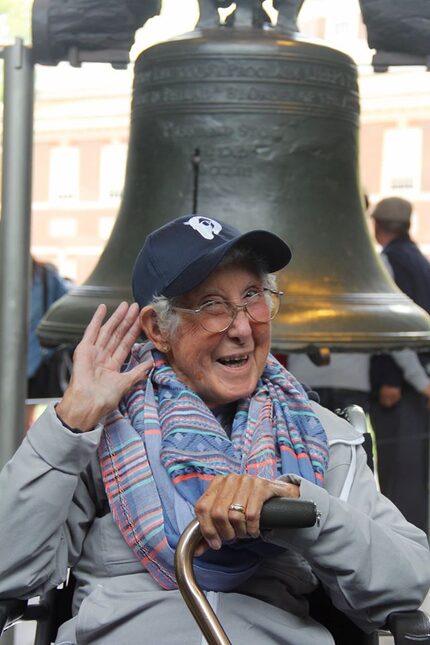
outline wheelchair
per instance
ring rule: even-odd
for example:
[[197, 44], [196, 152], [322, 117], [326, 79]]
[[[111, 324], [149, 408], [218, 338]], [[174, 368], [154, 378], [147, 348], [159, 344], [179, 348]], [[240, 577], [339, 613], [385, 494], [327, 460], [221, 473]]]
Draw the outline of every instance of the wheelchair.
[[[368, 634], [364, 633], [344, 614], [334, 606], [321, 586], [308, 597], [311, 616], [328, 629], [337, 645], [378, 645], [380, 635], [392, 633], [395, 645], [412, 645], [416, 643], [430, 645], [430, 619], [425, 613], [419, 610], [392, 613], [381, 631]], [[59, 626], [71, 617], [71, 608], [74, 585], [73, 575], [61, 588], [51, 590], [41, 597], [35, 604], [19, 599], [0, 600], [0, 635], [20, 621], [37, 621], [37, 626], [34, 645], [49, 645], [54, 642]], [[198, 521], [194, 520], [185, 530], [178, 544], [175, 563], [178, 586], [187, 605], [194, 617], [209, 645], [230, 645], [228, 638], [194, 578], [192, 563], [194, 551], [201, 537]], [[312, 502], [277, 498], [270, 500], [264, 505], [261, 522], [263, 528], [312, 526], [316, 520], [316, 510]], [[367, 431], [366, 418], [362, 409], [358, 406], [350, 406], [342, 411], [336, 411], [339, 415], [347, 420], [358, 430], [364, 434], [364, 446], [367, 452], [369, 465], [373, 468], [371, 435]]]

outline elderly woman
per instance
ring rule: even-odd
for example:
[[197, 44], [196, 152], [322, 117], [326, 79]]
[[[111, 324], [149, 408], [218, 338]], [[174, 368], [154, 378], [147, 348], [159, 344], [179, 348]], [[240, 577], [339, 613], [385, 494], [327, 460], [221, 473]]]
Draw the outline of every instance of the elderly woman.
[[[0, 592], [3, 597], [38, 595], [62, 582], [71, 566], [75, 575], [74, 618], [61, 626], [57, 644], [201, 644], [201, 636], [176, 587], [172, 558], [180, 533], [194, 515], [198, 516], [205, 541], [196, 560], [197, 576], [233, 643], [309, 645], [334, 643], [328, 631], [309, 617], [305, 597], [321, 581], [336, 605], [367, 631], [383, 624], [389, 611], [419, 607], [429, 587], [429, 553], [425, 535], [413, 526], [377, 491], [361, 445], [361, 437], [352, 427], [311, 400], [302, 386], [269, 354], [271, 322], [278, 310], [281, 296], [272, 273], [287, 265], [291, 254], [285, 242], [267, 231], [254, 231], [243, 234], [222, 221], [195, 216], [176, 219], [149, 235], [137, 259], [133, 276], [134, 305], [122, 304], [105, 324], [106, 306], [100, 305], [75, 352], [73, 377], [63, 398], [37, 421], [2, 474], [0, 508]], [[259, 516], [263, 501], [276, 496], [315, 500], [320, 522], [312, 528], [269, 531], [260, 536]], [[134, 344], [143, 329], [147, 343]]]

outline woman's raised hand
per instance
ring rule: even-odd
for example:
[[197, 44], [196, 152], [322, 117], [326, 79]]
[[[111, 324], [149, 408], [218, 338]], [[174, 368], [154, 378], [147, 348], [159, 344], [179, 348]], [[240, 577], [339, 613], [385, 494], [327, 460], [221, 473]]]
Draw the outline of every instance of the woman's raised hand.
[[126, 372], [120, 372], [121, 368], [140, 332], [139, 313], [139, 306], [135, 303], [130, 306], [124, 301], [117, 308], [110, 318], [103, 324], [107, 309], [105, 305], [100, 305], [95, 313], [74, 353], [73, 360], [73, 373], [68, 387], [56, 408], [59, 417], [69, 426], [85, 432], [93, 429], [103, 416], [115, 409], [123, 395], [137, 382], [145, 378], [152, 366], [152, 361], [147, 361]]
[[215, 477], [204, 494], [200, 497], [195, 506], [196, 516], [199, 521], [201, 531], [206, 544], [202, 542], [196, 550], [196, 555], [201, 555], [208, 546], [214, 549], [220, 549], [223, 542], [239, 538], [256, 537], [260, 535], [259, 527], [261, 510], [264, 502], [273, 497], [299, 497], [299, 486], [278, 480], [269, 480], [259, 477], [247, 475], [229, 474], [231, 475]]

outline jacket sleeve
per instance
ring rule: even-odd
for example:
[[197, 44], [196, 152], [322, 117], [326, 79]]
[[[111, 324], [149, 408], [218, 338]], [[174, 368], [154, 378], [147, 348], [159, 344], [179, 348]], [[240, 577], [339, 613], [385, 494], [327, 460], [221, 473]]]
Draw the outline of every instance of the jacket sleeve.
[[[351, 464], [355, 461], [355, 473], [347, 502], [343, 501], [326, 490], [303, 479], [300, 484], [301, 498], [315, 501], [321, 516], [319, 525], [308, 529], [284, 531], [272, 531], [264, 536], [266, 540], [285, 547], [294, 547], [307, 559], [336, 606], [345, 613], [364, 631], [372, 631], [385, 623], [388, 615], [393, 611], [415, 609], [422, 604], [430, 585], [430, 556], [426, 537], [424, 533], [406, 521], [396, 507], [377, 490], [373, 474], [367, 465], [366, 455], [361, 446], [347, 446], [338, 444], [331, 449], [340, 455], [354, 454]], [[344, 470], [341, 457], [334, 469]]]
[[423, 392], [430, 384], [430, 379], [420, 361], [416, 352], [408, 348], [398, 351], [393, 351], [392, 354], [393, 359], [403, 372], [403, 379], [409, 383], [417, 392]]
[[0, 473], [0, 593], [0, 597], [13, 597], [26, 598], [43, 593], [59, 584], [66, 578], [67, 570], [79, 557], [86, 532], [95, 512], [94, 504], [89, 493], [85, 470], [97, 449], [102, 429], [101, 425], [91, 432], [83, 434], [74, 434], [62, 426], [55, 413], [54, 406], [50, 405], [29, 431], [17, 452]]

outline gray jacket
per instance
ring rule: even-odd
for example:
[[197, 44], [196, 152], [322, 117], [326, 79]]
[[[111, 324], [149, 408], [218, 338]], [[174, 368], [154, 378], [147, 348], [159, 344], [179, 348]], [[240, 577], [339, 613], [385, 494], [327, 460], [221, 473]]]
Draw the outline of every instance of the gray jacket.
[[[57, 644], [102, 645], [142, 644], [149, 645], [199, 645], [204, 642], [178, 592], [161, 590], [130, 550], [113, 520], [107, 505], [97, 455], [102, 426], [87, 434], [75, 434], [62, 427], [51, 405], [29, 432], [14, 457], [5, 467], [0, 476], [0, 597], [32, 597], [58, 585], [66, 578], [68, 566], [73, 568], [78, 583], [74, 603], [74, 618], [61, 627]], [[233, 593], [208, 593], [209, 598], [234, 645], [268, 645], [281, 642], [292, 645], [334, 644], [325, 628], [309, 619], [303, 595], [315, 588], [317, 575], [329, 592], [335, 604], [365, 630], [370, 631], [381, 625], [390, 611], [416, 608], [422, 603], [430, 584], [430, 559], [426, 535], [406, 521], [394, 506], [378, 492], [361, 445], [362, 437], [351, 426], [317, 404], [312, 404], [328, 434], [330, 445], [330, 462], [323, 489], [303, 479], [300, 483], [301, 497], [315, 502], [321, 515], [320, 524], [311, 528], [268, 532], [264, 538], [285, 548], [283, 556], [262, 563], [257, 573]]]

